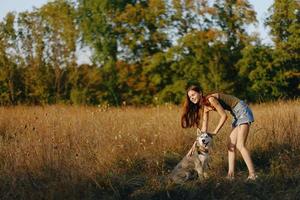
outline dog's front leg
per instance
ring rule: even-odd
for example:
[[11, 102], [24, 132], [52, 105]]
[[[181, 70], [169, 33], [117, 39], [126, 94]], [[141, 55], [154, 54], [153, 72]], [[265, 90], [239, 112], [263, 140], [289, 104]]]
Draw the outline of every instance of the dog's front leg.
[[201, 161], [197, 159], [194, 163], [195, 163], [195, 170], [197, 171], [198, 175], [198, 179], [203, 180], [204, 178], [203, 169]]
[[207, 171], [208, 169], [208, 159], [206, 159], [205, 161], [204, 159], [203, 166], [203, 175], [205, 179], [209, 178]]

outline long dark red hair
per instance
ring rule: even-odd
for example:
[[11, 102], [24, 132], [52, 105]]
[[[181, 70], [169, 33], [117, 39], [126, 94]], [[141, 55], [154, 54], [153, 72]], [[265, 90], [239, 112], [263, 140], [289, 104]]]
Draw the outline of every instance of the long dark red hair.
[[[201, 116], [202, 118], [203, 111], [203, 107], [204, 105], [212, 107], [207, 98], [211, 93], [205, 96], [204, 96], [202, 91], [201, 90], [198, 86], [193, 85], [189, 87], [186, 92], [186, 97], [183, 106], [183, 112], [181, 118], [181, 124], [182, 128], [189, 128], [194, 126], [199, 127]], [[196, 104], [190, 101], [190, 99], [188, 95], [188, 93], [191, 89], [192, 90], [199, 93], [200, 94], [200, 98], [198, 103]]]
[[[181, 124], [182, 128], [189, 128], [194, 126], [199, 127], [200, 120], [202, 112], [202, 105], [203, 97], [201, 89], [197, 86], [193, 85], [189, 87], [186, 92], [186, 96], [185, 101], [183, 105], [183, 112], [181, 118]], [[196, 104], [190, 101], [188, 94], [188, 92], [191, 90], [200, 93], [200, 99], [198, 103]]]

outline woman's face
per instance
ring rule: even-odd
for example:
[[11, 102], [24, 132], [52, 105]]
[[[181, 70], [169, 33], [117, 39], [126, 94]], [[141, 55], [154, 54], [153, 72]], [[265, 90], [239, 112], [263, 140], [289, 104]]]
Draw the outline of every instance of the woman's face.
[[191, 102], [195, 104], [197, 104], [199, 101], [201, 96], [200, 93], [197, 92], [193, 90], [189, 90], [188, 92], [188, 96]]

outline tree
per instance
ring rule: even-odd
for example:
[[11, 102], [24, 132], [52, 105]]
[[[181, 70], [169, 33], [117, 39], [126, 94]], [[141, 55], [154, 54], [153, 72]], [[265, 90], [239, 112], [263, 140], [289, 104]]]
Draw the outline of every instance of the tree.
[[273, 60], [273, 54], [274, 50], [271, 47], [259, 44], [252, 45], [250, 44], [243, 49], [242, 53], [243, 57], [238, 61], [237, 65], [239, 69], [239, 82], [240, 97], [247, 99], [251, 101], [264, 101], [272, 99], [276, 96], [277, 91], [277, 87], [276, 82], [274, 82], [273, 78], [275, 74], [276, 70], [272, 64]]
[[104, 103], [105, 99], [103, 99], [104, 94], [103, 93], [103, 83], [101, 79], [101, 72], [100, 68], [94, 65], [83, 64], [79, 66], [70, 67], [67, 72], [68, 76], [67, 78], [68, 88], [70, 91], [70, 103], [75, 104], [89, 104], [94, 105], [102, 103]]
[[[118, 12], [116, 18], [113, 20], [116, 24], [116, 30], [118, 34], [118, 41], [120, 45], [120, 49], [119, 51], [121, 59], [131, 62], [143, 62], [143, 59], [146, 59], [157, 53], [167, 49], [171, 44], [164, 29], [166, 29], [168, 25], [166, 6], [165, 1], [161, 0], [151, 0], [149, 1], [142, 1], [135, 4], [128, 4], [125, 9]], [[125, 55], [131, 55], [129, 57]]]
[[266, 22], [266, 25], [270, 26], [273, 39], [275, 44], [274, 59], [273, 64], [276, 69], [276, 74], [273, 79], [277, 84], [277, 90], [276, 97], [295, 97], [299, 96], [300, 92], [300, 74], [299, 70], [300, 56], [300, 2], [295, 0], [275, 0], [274, 4], [270, 8], [271, 13]]
[[[238, 74], [239, 70], [236, 65], [239, 60], [242, 56], [241, 52], [246, 45], [248, 44], [250, 39], [251, 39], [245, 30], [246, 26], [256, 22], [256, 14], [251, 5], [247, 0], [216, 0], [213, 7], [217, 10], [215, 15], [213, 16], [217, 29], [221, 29], [221, 40], [225, 44], [223, 52], [226, 53], [222, 55], [224, 61], [219, 64], [223, 64], [226, 69], [221, 72], [223, 79], [227, 80], [235, 80]], [[232, 85], [233, 93], [239, 93], [238, 85]]]
[[56, 1], [50, 2], [40, 8], [38, 14], [40, 18], [43, 29], [43, 40], [46, 41], [46, 46], [44, 50], [47, 58], [48, 67], [51, 67], [54, 73], [54, 82], [53, 87], [55, 99], [55, 102], [63, 101], [68, 94], [66, 87], [67, 73], [66, 75], [67, 68], [72, 67], [76, 62], [75, 51], [76, 53], [76, 45], [78, 38], [78, 34], [79, 34], [75, 19], [77, 13], [76, 12], [73, 4], [66, 0], [58, 0]]
[[131, 0], [123, 1], [125, 0], [78, 0], [78, 19], [81, 30], [82, 41], [86, 44], [92, 47], [95, 52], [93, 56], [95, 63], [102, 65], [102, 80], [104, 81], [105, 89], [104, 91], [106, 95], [104, 99], [112, 104], [116, 105], [120, 104], [120, 98], [117, 85], [118, 79], [116, 71], [117, 51], [118, 53], [117, 43], [118, 35], [115, 29], [115, 25], [114, 21], [113, 21], [118, 10], [123, 10], [125, 6], [129, 3], [135, 4], [135, 1]]
[[18, 19], [18, 38], [20, 51], [19, 55], [23, 57], [24, 62], [22, 66], [24, 78], [24, 93], [28, 103], [38, 104], [43, 103], [56, 103], [64, 100], [68, 95], [66, 88], [66, 68], [74, 65], [75, 61], [76, 42], [78, 37], [78, 33], [75, 22], [75, 10], [73, 5], [66, 1], [62, 0], [58, 0], [49, 3], [31, 12], [24, 12], [19, 14]]
[[8, 13], [4, 19], [4, 21], [0, 23], [0, 104], [16, 104], [20, 99], [22, 88], [21, 75], [20, 70], [18, 66], [18, 62], [21, 62], [20, 58], [17, 54], [17, 35], [16, 31], [14, 27], [15, 17], [15, 13]]

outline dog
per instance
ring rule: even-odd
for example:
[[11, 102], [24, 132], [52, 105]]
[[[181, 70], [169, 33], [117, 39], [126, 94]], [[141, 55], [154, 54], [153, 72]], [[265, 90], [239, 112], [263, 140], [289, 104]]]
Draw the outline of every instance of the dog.
[[207, 172], [209, 159], [209, 149], [211, 145], [212, 141], [212, 135], [206, 132], [201, 132], [198, 128], [197, 130], [197, 137], [191, 149], [185, 156], [175, 167], [170, 174], [169, 177], [170, 180], [175, 183], [183, 183], [195, 177], [195, 171], [197, 172], [198, 178], [198, 179], [202, 180], [208, 178]]

